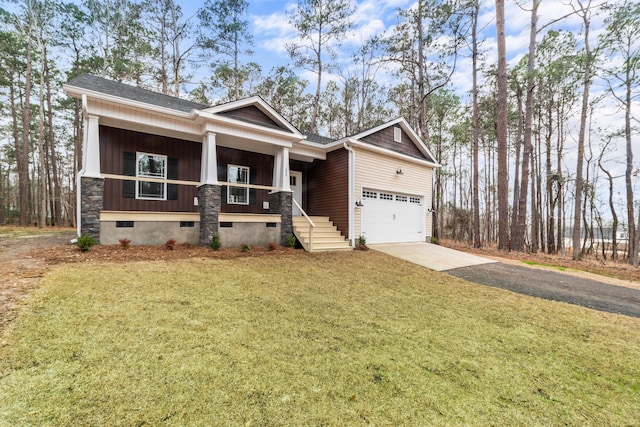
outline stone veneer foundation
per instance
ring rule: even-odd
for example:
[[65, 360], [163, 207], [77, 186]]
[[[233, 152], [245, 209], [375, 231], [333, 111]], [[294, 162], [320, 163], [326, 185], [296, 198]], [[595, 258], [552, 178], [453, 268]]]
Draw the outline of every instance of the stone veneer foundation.
[[100, 213], [103, 208], [104, 178], [81, 177], [81, 226], [80, 230], [82, 235], [89, 235], [98, 240], [100, 236]]
[[281, 215], [281, 240], [280, 244], [285, 246], [287, 237], [293, 234], [292, 213], [292, 192], [276, 192], [269, 195], [270, 213], [279, 214]]
[[210, 244], [213, 236], [218, 233], [219, 223], [219, 215], [221, 208], [221, 187], [218, 185], [205, 184], [198, 187], [198, 208], [200, 215], [200, 244], [205, 246]]

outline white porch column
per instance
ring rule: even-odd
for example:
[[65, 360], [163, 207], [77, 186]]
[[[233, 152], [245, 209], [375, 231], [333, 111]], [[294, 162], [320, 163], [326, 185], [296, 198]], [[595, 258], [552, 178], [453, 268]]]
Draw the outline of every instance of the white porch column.
[[94, 115], [87, 115], [85, 125], [85, 132], [83, 158], [83, 171], [82, 176], [85, 177], [101, 178], [100, 169], [100, 153], [99, 130], [99, 117]]
[[216, 133], [211, 132], [207, 132], [203, 137], [202, 155], [201, 162], [201, 185], [207, 184], [214, 185], [218, 185], [217, 168]]
[[282, 185], [281, 187], [283, 191], [291, 192], [290, 183], [290, 175], [289, 166], [290, 162], [289, 155], [289, 149], [285, 147], [282, 150], [281, 163], [282, 161]]
[[274, 158], [274, 162], [272, 180], [272, 186], [278, 188], [282, 188], [282, 151], [276, 151]]

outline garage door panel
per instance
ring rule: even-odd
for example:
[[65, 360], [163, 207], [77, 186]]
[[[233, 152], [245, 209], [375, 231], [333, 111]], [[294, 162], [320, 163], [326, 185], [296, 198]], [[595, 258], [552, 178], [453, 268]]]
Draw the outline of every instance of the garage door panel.
[[361, 225], [362, 233], [368, 243], [391, 243], [424, 241], [422, 197], [366, 189], [363, 193], [363, 205], [361, 213]]

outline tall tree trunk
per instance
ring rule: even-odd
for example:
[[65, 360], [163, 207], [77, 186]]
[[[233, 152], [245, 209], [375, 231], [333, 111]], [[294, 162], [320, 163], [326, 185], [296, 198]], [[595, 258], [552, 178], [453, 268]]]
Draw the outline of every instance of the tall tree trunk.
[[472, 72], [473, 124], [473, 155], [473, 210], [473, 235], [474, 239], [473, 244], [475, 248], [480, 248], [482, 244], [480, 229], [479, 181], [479, 107], [478, 103], [477, 70], [478, 45], [477, 34], [477, 24], [479, 12], [479, 2], [475, 1], [473, 5], [472, 28]]
[[53, 205], [52, 218], [55, 225], [62, 225], [62, 190], [59, 177], [57, 156], [55, 148], [55, 140], [52, 105], [51, 98], [51, 77], [47, 58], [46, 49], [44, 55], [45, 56], [46, 94], [47, 111], [48, 115], [47, 119], [48, 127], [48, 142], [50, 154], [51, 174], [50, 178], [53, 184]]
[[515, 142], [515, 154], [514, 163], [515, 167], [514, 176], [514, 184], [513, 199], [511, 217], [511, 224], [510, 228], [511, 232], [511, 236], [515, 236], [516, 232], [518, 215], [518, 204], [520, 192], [520, 165], [521, 159], [522, 137], [524, 133], [524, 119], [522, 97], [522, 89], [520, 84], [518, 82], [516, 92], [518, 119], [518, 125], [517, 136]]
[[552, 98], [547, 113], [548, 124], [545, 139], [546, 155], [545, 162], [546, 182], [547, 202], [546, 206], [547, 220], [546, 228], [547, 240], [546, 251], [548, 254], [552, 254], [556, 253], [556, 249], [554, 233], [555, 225], [555, 204], [557, 200], [553, 193], [553, 183], [557, 181], [557, 173], [555, 176], [552, 171], [551, 150], [551, 146], [553, 123], [553, 112], [554, 104]]
[[417, 82], [418, 86], [419, 103], [418, 108], [418, 121], [420, 134], [424, 138], [427, 133], [426, 118], [425, 82], [424, 69], [425, 65], [423, 31], [423, 1], [418, 1], [417, 10], [417, 17], [416, 15], [418, 50], [417, 54], [418, 80]]
[[497, 121], [498, 187], [498, 249], [504, 250], [509, 249], [508, 187], [507, 138], [507, 122], [508, 118], [507, 101], [507, 78], [506, 46], [504, 12], [504, 0], [496, 0], [496, 24], [498, 44], [498, 72]]
[[[32, 43], [31, 36], [32, 26], [31, 17], [29, 17], [28, 30], [27, 34], [25, 81], [24, 96], [22, 108], [22, 128], [21, 149], [18, 167], [19, 171], [20, 208], [19, 225], [28, 225], [30, 215], [29, 208], [29, 198], [30, 188], [28, 176], [29, 170], [30, 125], [31, 121], [30, 101], [32, 70]], [[23, 176], [20, 179], [21, 171]]]
[[[638, 229], [636, 229], [635, 238], [635, 248], [636, 248], [640, 247], [640, 208], [638, 211], [638, 219], [637, 223], [639, 224]], [[638, 269], [639, 263], [638, 255], [636, 252], [636, 255], [634, 259], [633, 266]]]
[[[637, 236], [638, 232], [635, 225], [633, 183], [632, 185], [633, 167], [632, 132], [631, 122], [632, 90], [633, 81], [630, 75], [631, 69], [627, 66], [626, 74], [625, 113], [625, 130], [626, 152], [626, 168], [625, 173], [626, 195], [628, 229], [629, 241], [628, 239], [629, 250], [629, 255], [628, 262], [636, 267], [638, 266], [638, 258], [639, 246]], [[640, 225], [640, 218], [637, 223]]]
[[20, 225], [27, 225], [28, 219], [28, 210], [29, 202], [28, 198], [29, 178], [29, 168], [28, 151], [25, 152], [21, 134], [20, 133], [20, 125], [18, 115], [19, 102], [16, 92], [16, 85], [19, 85], [19, 78], [16, 74], [9, 85], [9, 102], [11, 110], [12, 120], [12, 134], [14, 141], [16, 156], [16, 162], [18, 177], [18, 182], [19, 216], [18, 220]]
[[532, 5], [530, 31], [529, 47], [527, 69], [527, 85], [525, 107], [525, 125], [521, 179], [521, 183], [518, 206], [518, 216], [515, 233], [512, 237], [512, 249], [523, 252], [526, 232], [527, 206], [529, 178], [529, 165], [532, 160], [532, 130], [534, 85], [535, 55], [537, 24], [537, 10], [541, 0], [533, 0]]
[[0, 156], [0, 226], [4, 225], [5, 223], [5, 206], [4, 185], [4, 177], [2, 160], [1, 153]]
[[589, 40], [590, 19], [588, 13], [588, 9], [592, 1], [588, 1], [586, 9], [579, 0], [578, 2], [584, 25], [584, 32], [585, 52], [586, 56], [584, 68], [583, 85], [583, 94], [578, 143], [575, 188], [574, 219], [572, 235], [572, 243], [573, 249], [572, 258], [578, 261], [581, 257], [581, 219], [582, 201], [584, 189], [583, 173], [584, 165], [585, 137], [586, 138], [588, 108], [589, 100], [589, 95], [591, 80], [592, 56]]
[[46, 85], [45, 80], [46, 56], [43, 54], [45, 50], [40, 28], [36, 28], [35, 32], [40, 53], [41, 66], [39, 84], [39, 113], [38, 150], [39, 172], [38, 180], [39, 182], [39, 198], [38, 221], [38, 227], [43, 228], [47, 226], [47, 188], [47, 171], [46, 160], [47, 154], [45, 146], [45, 89]]
[[564, 144], [564, 126], [561, 112], [564, 108], [564, 99], [558, 107], [556, 120], [558, 128], [556, 142], [557, 188], [558, 223], [557, 228], [557, 247], [556, 251], [561, 253], [563, 258], [565, 257], [565, 223], [566, 225], [564, 214], [564, 179], [562, 169], [562, 163]]

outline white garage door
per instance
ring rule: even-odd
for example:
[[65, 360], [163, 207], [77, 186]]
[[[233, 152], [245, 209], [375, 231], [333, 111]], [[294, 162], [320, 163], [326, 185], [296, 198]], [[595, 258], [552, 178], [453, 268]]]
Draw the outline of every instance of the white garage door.
[[416, 195], [409, 195], [368, 189], [363, 191], [361, 213], [361, 232], [367, 243], [392, 243], [424, 241], [424, 227], [423, 198]]

